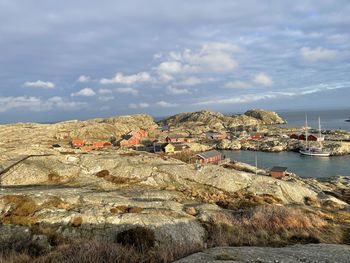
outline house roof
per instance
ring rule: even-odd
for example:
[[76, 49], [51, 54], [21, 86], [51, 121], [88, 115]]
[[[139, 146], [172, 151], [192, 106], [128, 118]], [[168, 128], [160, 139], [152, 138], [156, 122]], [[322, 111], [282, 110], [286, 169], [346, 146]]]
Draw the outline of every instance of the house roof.
[[271, 171], [276, 172], [285, 172], [287, 169], [287, 167], [284, 167], [276, 166], [272, 168]]
[[201, 158], [205, 159], [213, 157], [220, 155], [222, 154], [219, 151], [215, 150], [211, 150], [209, 151], [208, 151], [197, 154], [195, 155]]

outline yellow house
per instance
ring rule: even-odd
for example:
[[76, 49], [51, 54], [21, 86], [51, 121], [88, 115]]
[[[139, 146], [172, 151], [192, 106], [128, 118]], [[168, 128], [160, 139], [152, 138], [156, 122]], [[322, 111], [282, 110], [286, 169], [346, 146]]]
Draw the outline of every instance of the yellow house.
[[170, 143], [166, 143], [162, 145], [162, 150], [166, 153], [174, 153], [175, 149], [175, 147]]

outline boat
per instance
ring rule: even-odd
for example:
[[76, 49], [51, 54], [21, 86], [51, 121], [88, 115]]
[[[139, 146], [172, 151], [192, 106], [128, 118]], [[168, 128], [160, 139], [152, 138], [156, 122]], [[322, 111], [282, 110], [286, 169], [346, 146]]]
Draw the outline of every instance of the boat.
[[350, 116], [349, 118], [344, 121], [346, 122], [350, 122]]
[[319, 145], [318, 147], [310, 147], [309, 145], [308, 136], [308, 132], [307, 117], [306, 115], [305, 130], [305, 135], [306, 143], [306, 147], [300, 150], [300, 154], [309, 156], [324, 157], [328, 157], [330, 156], [330, 152], [324, 149], [323, 146], [322, 141], [324, 141], [324, 137], [322, 137], [321, 132], [321, 126], [320, 117], [319, 120], [319, 135], [318, 139]]

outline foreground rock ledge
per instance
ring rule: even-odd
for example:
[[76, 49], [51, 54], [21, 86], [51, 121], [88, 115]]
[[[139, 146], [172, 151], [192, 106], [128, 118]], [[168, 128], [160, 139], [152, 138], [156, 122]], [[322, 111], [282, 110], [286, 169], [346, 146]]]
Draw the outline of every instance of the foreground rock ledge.
[[265, 263], [272, 262], [295, 263], [301, 262], [316, 263], [336, 262], [339, 263], [348, 263], [350, 259], [350, 246], [344, 245], [320, 244], [309, 244], [307, 245], [297, 245], [280, 248], [260, 247], [220, 247], [209, 249], [205, 251], [191, 255], [176, 262], [177, 263], [195, 263], [200, 262], [204, 263], [219, 262], [256, 262]]

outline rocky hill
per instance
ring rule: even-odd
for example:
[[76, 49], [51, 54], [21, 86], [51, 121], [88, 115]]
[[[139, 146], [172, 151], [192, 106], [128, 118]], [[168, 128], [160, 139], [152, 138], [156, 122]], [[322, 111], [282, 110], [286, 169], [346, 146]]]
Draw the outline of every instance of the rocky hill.
[[160, 122], [163, 125], [168, 125], [172, 127], [182, 127], [186, 129], [194, 128], [195, 127], [199, 129], [207, 130], [211, 129], [220, 130], [231, 127], [235, 127], [243, 125], [248, 126], [260, 124], [281, 124], [286, 122], [276, 113], [269, 111], [254, 109], [252, 109], [243, 114], [231, 115], [225, 115], [221, 113], [208, 111], [206, 110], [196, 112], [182, 113], [172, 116]]

